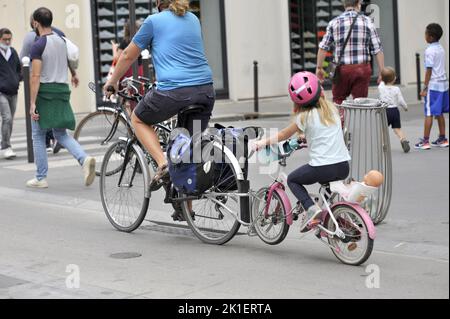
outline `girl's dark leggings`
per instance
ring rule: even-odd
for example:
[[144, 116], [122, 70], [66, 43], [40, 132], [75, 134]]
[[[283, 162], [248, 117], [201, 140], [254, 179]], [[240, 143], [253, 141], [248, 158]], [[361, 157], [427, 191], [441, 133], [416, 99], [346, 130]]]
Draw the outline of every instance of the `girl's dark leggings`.
[[311, 185], [317, 183], [325, 184], [331, 182], [344, 180], [348, 177], [350, 169], [348, 161], [331, 165], [314, 167], [309, 165], [305, 165], [294, 171], [288, 176], [288, 186], [296, 197], [301, 203], [304, 209], [307, 210], [314, 205], [314, 202], [309, 195], [306, 189], [303, 185]]

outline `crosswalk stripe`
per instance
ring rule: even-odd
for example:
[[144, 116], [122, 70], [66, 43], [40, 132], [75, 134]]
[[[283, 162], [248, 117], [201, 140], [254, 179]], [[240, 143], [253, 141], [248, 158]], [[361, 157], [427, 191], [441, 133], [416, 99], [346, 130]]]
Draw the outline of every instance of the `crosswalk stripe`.
[[[0, 160], [0, 168], [4, 168], [9, 169], [23, 171], [33, 171], [37, 168], [34, 163], [28, 163], [27, 158], [28, 154], [27, 149], [27, 143], [16, 143], [20, 141], [26, 141], [26, 136], [22, 137], [17, 137], [11, 140], [17, 156], [15, 159], [7, 161], [5, 160]], [[83, 150], [86, 151], [89, 155], [94, 157], [99, 162], [103, 161], [104, 154], [109, 146], [113, 144], [113, 142], [108, 143], [106, 146], [102, 146], [91, 143], [99, 140], [98, 137], [88, 136], [80, 140]], [[77, 162], [67, 150], [63, 149], [57, 156], [49, 154], [48, 161], [49, 168], [57, 168], [78, 166]]]
[[[69, 159], [54, 161], [49, 161], [48, 164], [49, 169], [53, 168], [72, 167], [79, 166], [78, 162], [73, 158]], [[27, 172], [36, 170], [36, 167], [34, 163], [26, 163], [28, 164], [23, 164], [7, 166], [3, 167], [6, 169], [10, 169], [22, 171]], [[95, 156], [96, 161], [100, 162], [103, 161], [103, 156]]]

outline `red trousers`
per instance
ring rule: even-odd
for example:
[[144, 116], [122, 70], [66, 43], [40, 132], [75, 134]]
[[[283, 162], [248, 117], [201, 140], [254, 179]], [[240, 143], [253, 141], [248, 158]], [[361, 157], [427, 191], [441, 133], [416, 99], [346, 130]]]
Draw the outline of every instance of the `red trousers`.
[[363, 98], [368, 97], [368, 92], [371, 78], [372, 74], [372, 69], [370, 64], [358, 64], [354, 65], [341, 65], [341, 75], [339, 83], [332, 87], [333, 98], [333, 102], [339, 105], [351, 95], [352, 95], [354, 99], [359, 98]]
[[[332, 90], [333, 98], [333, 103], [340, 105], [351, 95], [352, 95], [354, 99], [359, 98], [364, 98], [368, 97], [368, 92], [372, 74], [372, 69], [370, 64], [357, 64], [353, 65], [342, 65], [340, 72], [340, 80], [338, 84], [333, 84]], [[340, 108], [340, 113], [342, 122], [344, 122], [344, 110]]]

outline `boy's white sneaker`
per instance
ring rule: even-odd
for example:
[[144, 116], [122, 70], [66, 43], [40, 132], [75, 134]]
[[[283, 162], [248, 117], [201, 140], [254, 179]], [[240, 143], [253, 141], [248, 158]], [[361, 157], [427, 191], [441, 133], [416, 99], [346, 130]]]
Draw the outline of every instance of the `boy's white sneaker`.
[[5, 159], [11, 159], [16, 157], [17, 156], [12, 149], [13, 148], [8, 148], [3, 151], [3, 155]]
[[30, 188], [48, 188], [48, 183], [46, 179], [44, 179], [40, 180], [40, 181], [35, 178], [31, 180], [29, 180], [26, 184], [26, 186]]
[[94, 182], [96, 174], [95, 171], [96, 162], [95, 158], [88, 156], [85, 160], [82, 167], [83, 168], [84, 176], [84, 180], [85, 186], [90, 186]]

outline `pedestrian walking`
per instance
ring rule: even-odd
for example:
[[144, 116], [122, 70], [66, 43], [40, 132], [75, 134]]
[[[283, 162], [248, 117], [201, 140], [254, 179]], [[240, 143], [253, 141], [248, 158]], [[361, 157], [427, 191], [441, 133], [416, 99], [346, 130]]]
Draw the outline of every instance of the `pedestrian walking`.
[[379, 99], [387, 105], [387, 111], [388, 126], [391, 126], [397, 136], [400, 140], [402, 148], [405, 153], [410, 153], [410, 143], [407, 139], [406, 136], [402, 130], [401, 119], [399, 108], [400, 106], [406, 111], [408, 111], [408, 107], [401, 92], [400, 88], [396, 87], [395, 84], [397, 78], [396, 75], [396, 71], [390, 67], [386, 67], [382, 72], [382, 81], [378, 87], [379, 93]]
[[[30, 20], [30, 26], [32, 30], [27, 33], [23, 41], [22, 48], [20, 55], [20, 61], [25, 57], [30, 57], [31, 49], [33, 45], [39, 38], [35, 31], [33, 29], [34, 22], [33, 15], [31, 15]], [[51, 153], [56, 154], [63, 148], [61, 144], [57, 142], [54, 136], [52, 130], [47, 130], [46, 141], [47, 152]], [[72, 77], [71, 82], [76, 87], [78, 86], [79, 80], [76, 72], [69, 64], [69, 69]], [[65, 37], [65, 34], [59, 29], [55, 27], [52, 27], [52, 31], [61, 37]]]
[[39, 38], [32, 46], [30, 55], [32, 60], [31, 91], [31, 102], [30, 113], [32, 121], [33, 146], [37, 170], [35, 178], [27, 182], [27, 186], [33, 188], [47, 188], [48, 162], [45, 141], [45, 137], [48, 129], [52, 129], [55, 137], [76, 159], [83, 168], [85, 185], [89, 186], [93, 183], [95, 176], [95, 159], [87, 155], [78, 143], [68, 134], [66, 129], [75, 129], [75, 119], [70, 103], [70, 96], [71, 92], [68, 83], [68, 59], [66, 43], [62, 37], [53, 32], [52, 28], [53, 14], [48, 8], [39, 8], [33, 13], [34, 29]]
[[[331, 21], [328, 25], [326, 34], [319, 46], [316, 74], [322, 82], [325, 78], [325, 71], [323, 66], [327, 53], [334, 50], [334, 60], [337, 67], [332, 89], [333, 99], [334, 104], [341, 105], [351, 94], [355, 99], [367, 97], [372, 74], [371, 60], [374, 55], [380, 71], [378, 79], [381, 82], [381, 72], [384, 68], [384, 56], [382, 44], [374, 24], [370, 18], [360, 14], [362, 2], [361, 0], [344, 0], [345, 12]], [[341, 118], [343, 118], [343, 110], [341, 110]]]
[[[425, 98], [425, 113], [424, 136], [415, 146], [416, 149], [423, 150], [430, 150], [432, 146], [435, 147], [445, 148], [449, 147], [449, 143], [446, 137], [446, 126], [444, 114], [449, 112], [449, 84], [446, 69], [446, 55], [445, 50], [439, 42], [443, 35], [443, 29], [439, 24], [433, 23], [426, 27], [425, 37], [426, 41], [429, 45], [425, 53], [425, 65], [426, 69], [425, 82], [425, 87], [420, 95]], [[433, 117], [435, 117], [439, 126], [439, 135], [438, 139], [430, 144], [430, 136], [433, 123]]]
[[16, 157], [11, 145], [11, 137], [13, 129], [14, 116], [17, 108], [17, 98], [20, 82], [22, 80], [20, 59], [15, 49], [11, 46], [12, 42], [12, 32], [6, 28], [2, 28], [0, 31], [0, 112], [2, 121], [1, 134], [1, 153], [0, 155], [7, 159], [11, 159]]

